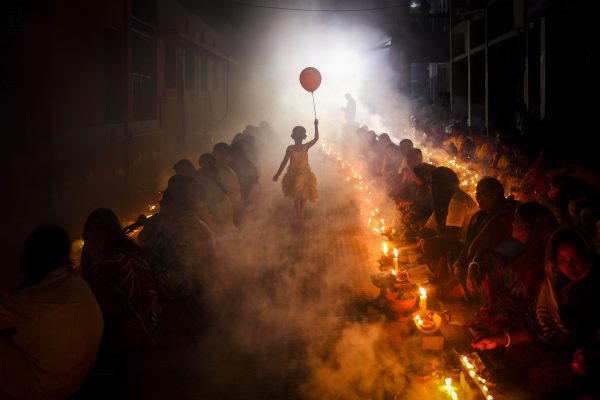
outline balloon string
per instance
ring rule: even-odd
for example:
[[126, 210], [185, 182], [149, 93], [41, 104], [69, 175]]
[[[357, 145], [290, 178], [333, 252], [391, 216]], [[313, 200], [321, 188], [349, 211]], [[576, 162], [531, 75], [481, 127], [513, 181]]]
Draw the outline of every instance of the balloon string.
[[311, 92], [311, 94], [313, 102], [313, 107], [315, 118], [316, 119], [317, 119], [316, 114], [316, 109], [314, 97], [314, 92]]

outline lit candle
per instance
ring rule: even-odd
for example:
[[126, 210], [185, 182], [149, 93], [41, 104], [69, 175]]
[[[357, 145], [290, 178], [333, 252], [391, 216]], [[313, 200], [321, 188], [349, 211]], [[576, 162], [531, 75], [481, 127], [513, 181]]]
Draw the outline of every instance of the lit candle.
[[384, 255], [387, 257], [388, 255], [389, 250], [386, 242], [383, 242], [383, 246], [382, 247]]
[[427, 310], [427, 298], [426, 291], [423, 287], [419, 287], [420, 294], [420, 298], [419, 305], [420, 310], [425, 311]]
[[444, 389], [453, 400], [457, 400], [458, 399], [458, 395], [452, 386], [452, 378], [446, 378], [445, 380], [445, 384]]
[[397, 270], [398, 268], [398, 249], [396, 248], [395, 247], [393, 251], [394, 253], [393, 264], [393, 268]]

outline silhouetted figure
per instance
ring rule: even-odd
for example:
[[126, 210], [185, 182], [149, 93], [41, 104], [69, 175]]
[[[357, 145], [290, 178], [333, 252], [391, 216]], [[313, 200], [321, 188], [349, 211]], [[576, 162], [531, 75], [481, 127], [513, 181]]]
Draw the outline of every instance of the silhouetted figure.
[[235, 230], [234, 219], [234, 207], [230, 198], [227, 194], [226, 188], [220, 178], [215, 159], [213, 155], [207, 153], [200, 156], [199, 161], [198, 179], [200, 183], [205, 190], [205, 202], [208, 209], [214, 217], [219, 230], [225, 232]]
[[196, 178], [196, 171], [193, 164], [190, 160], [186, 159], [182, 159], [178, 161], [177, 161], [175, 165], [173, 167], [174, 172], [175, 170], [176, 175], [186, 176]]
[[347, 101], [346, 107], [342, 108], [345, 114], [345, 119], [347, 124], [354, 124], [356, 116], [356, 102], [352, 97], [350, 93], [346, 93], [344, 97], [348, 100]]
[[97, 209], [90, 214], [85, 223], [82, 237], [84, 241], [81, 264], [82, 276], [88, 281], [101, 308], [105, 324], [105, 332], [103, 336], [102, 356], [119, 359], [134, 351], [154, 345], [154, 331], [158, 318], [158, 302], [156, 285], [152, 275], [148, 261], [142, 255], [141, 249], [128, 237], [123, 232], [118, 219], [111, 209]]
[[318, 120], [314, 119], [315, 133], [314, 139], [307, 143], [302, 143], [306, 136], [306, 129], [301, 126], [294, 127], [291, 136], [295, 144], [288, 146], [283, 160], [272, 180], [276, 182], [289, 160], [290, 163], [288, 169], [282, 181], [282, 189], [286, 197], [291, 197], [294, 201], [297, 216], [300, 221], [304, 221], [304, 212], [307, 201], [315, 202], [318, 200], [317, 183], [316, 178], [312, 171], [308, 162], [308, 150], [319, 140]]
[[71, 395], [80, 387], [94, 364], [102, 336], [103, 324], [101, 311], [88, 284], [73, 270], [70, 260], [71, 240], [63, 228], [56, 225], [38, 227], [26, 240], [21, 257], [21, 268], [25, 275], [25, 282], [11, 297], [0, 303], [0, 398], [63, 399]]

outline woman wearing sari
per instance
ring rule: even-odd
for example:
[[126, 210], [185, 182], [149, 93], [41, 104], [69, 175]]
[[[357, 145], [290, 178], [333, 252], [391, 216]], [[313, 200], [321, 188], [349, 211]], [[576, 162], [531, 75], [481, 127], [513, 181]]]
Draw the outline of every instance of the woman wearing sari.
[[535, 300], [530, 307], [523, 324], [496, 335], [479, 338], [472, 343], [473, 347], [482, 350], [489, 350], [502, 346], [507, 347], [518, 344], [535, 343], [540, 344], [526, 353], [529, 363], [528, 374], [530, 382], [536, 385], [535, 392], [541, 398], [575, 398], [596, 390], [594, 383], [598, 376], [600, 316], [594, 306], [598, 288], [597, 257], [594, 247], [589, 238], [574, 228], [565, 228], [554, 232], [547, 246], [544, 281]]
[[494, 332], [515, 320], [522, 320], [523, 312], [523, 305], [527, 305], [533, 300], [544, 278], [544, 262], [547, 243], [551, 235], [558, 226], [558, 222], [549, 209], [537, 202], [527, 202], [517, 206], [513, 221], [512, 234], [511, 238], [503, 242], [492, 251], [487, 251], [477, 254], [469, 265], [466, 288], [470, 297], [478, 301], [480, 305], [479, 322], [490, 331]]

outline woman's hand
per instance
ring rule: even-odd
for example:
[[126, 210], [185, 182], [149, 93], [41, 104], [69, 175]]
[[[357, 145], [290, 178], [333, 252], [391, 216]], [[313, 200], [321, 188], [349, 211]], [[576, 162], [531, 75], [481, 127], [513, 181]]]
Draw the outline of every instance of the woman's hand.
[[500, 346], [506, 346], [506, 338], [503, 334], [503, 336], [490, 336], [484, 337], [474, 340], [471, 344], [472, 347], [481, 350], [492, 350]]
[[462, 276], [463, 272], [465, 269], [461, 261], [455, 261], [452, 266], [452, 272], [454, 277], [458, 277]]
[[573, 355], [571, 365], [570, 363], [571, 369], [575, 374], [583, 376], [588, 374], [591, 368], [590, 367], [589, 359], [588, 355], [586, 351], [582, 349], [577, 349]]

